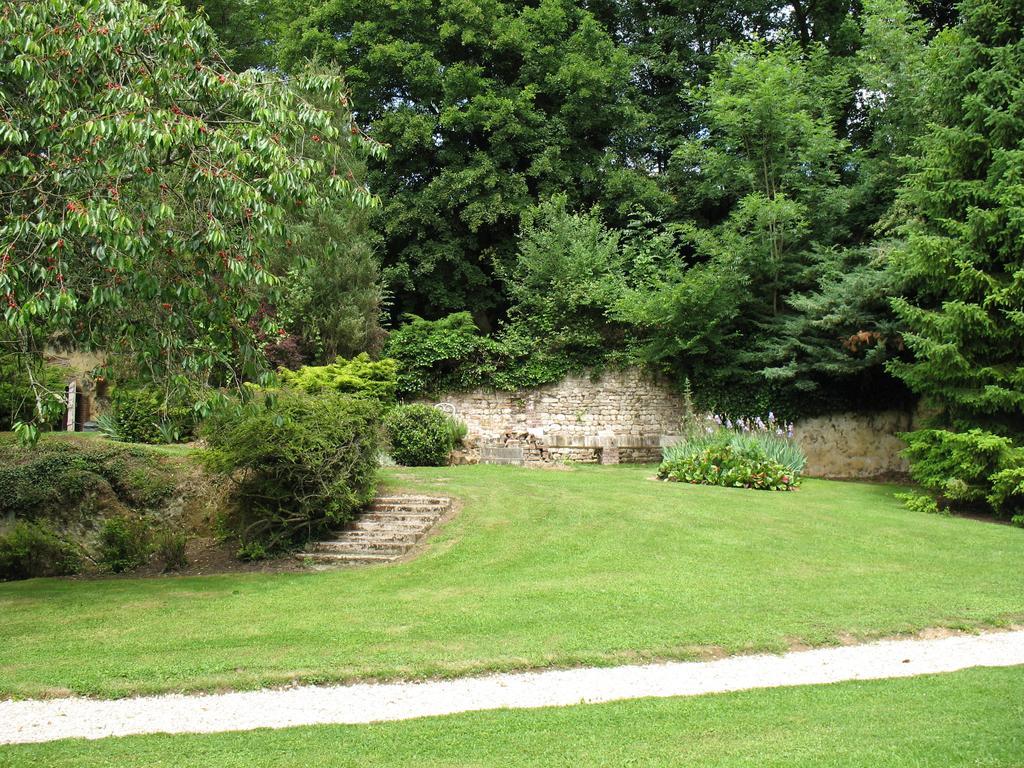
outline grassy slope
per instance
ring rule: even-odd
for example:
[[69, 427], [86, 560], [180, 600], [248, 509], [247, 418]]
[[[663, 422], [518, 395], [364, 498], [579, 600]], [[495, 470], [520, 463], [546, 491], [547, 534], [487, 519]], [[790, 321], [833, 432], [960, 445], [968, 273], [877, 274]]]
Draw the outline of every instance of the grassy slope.
[[680, 699], [644, 700], [553, 709], [486, 712], [365, 726], [333, 726], [211, 735], [153, 736], [0, 748], [0, 764], [13, 768], [45, 765], [54, 768], [140, 767], [211, 768], [285, 767], [416, 766], [422, 768], [461, 766], [516, 768], [524, 766], [727, 766], [731, 768], [864, 767], [1020, 766], [1024, 760], [1024, 668], [978, 669], [932, 677], [765, 690]]
[[562, 472], [484, 466], [390, 471], [391, 485], [453, 494], [465, 505], [425, 555], [409, 563], [367, 569], [290, 575], [242, 575], [73, 582], [44, 580], [0, 585], [0, 694], [35, 696], [67, 691], [103, 695], [355, 678], [442, 675], [559, 664], [620, 662], [653, 657], [690, 658], [709, 645], [728, 652], [783, 649], [793, 641], [827, 645], [846, 632], [858, 636], [885, 635], [933, 626], [971, 626], [1019, 621], [1024, 614], [1024, 530], [967, 520], [910, 513], [893, 500], [891, 486], [809, 481], [799, 493], [780, 494], [651, 482], [650, 467], [591, 467]]

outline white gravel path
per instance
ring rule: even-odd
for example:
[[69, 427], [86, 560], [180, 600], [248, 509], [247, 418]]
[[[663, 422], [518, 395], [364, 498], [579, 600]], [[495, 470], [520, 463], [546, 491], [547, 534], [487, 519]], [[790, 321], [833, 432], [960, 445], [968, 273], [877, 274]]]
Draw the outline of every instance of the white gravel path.
[[900, 677], [953, 671], [971, 667], [1024, 665], [1024, 630], [925, 640], [901, 640], [769, 655], [736, 656], [709, 662], [685, 662], [599, 668], [583, 668], [423, 682], [319, 687], [311, 686], [209, 695], [172, 695], [112, 700], [73, 698], [46, 700], [0, 701], [0, 744], [39, 742], [73, 737], [93, 739], [144, 733], [203, 733], [322, 724], [349, 724], [399, 720], [477, 710], [555, 706], [649, 697], [689, 696], [746, 689]]

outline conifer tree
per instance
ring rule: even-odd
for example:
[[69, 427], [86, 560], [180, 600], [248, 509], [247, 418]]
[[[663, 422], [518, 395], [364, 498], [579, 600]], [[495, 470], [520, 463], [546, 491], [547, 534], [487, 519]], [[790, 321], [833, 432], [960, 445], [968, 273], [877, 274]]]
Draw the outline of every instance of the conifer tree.
[[912, 170], [901, 191], [900, 203], [909, 214], [906, 245], [894, 256], [893, 267], [903, 281], [904, 297], [894, 300], [894, 309], [906, 326], [905, 341], [915, 358], [910, 362], [891, 362], [891, 370], [941, 412], [947, 426], [957, 429], [981, 427], [1005, 434], [1024, 434], [1024, 87], [1024, 5], [1010, 0], [968, 0], [961, 6], [962, 24], [939, 34], [933, 43], [928, 98], [930, 127], [919, 143]]

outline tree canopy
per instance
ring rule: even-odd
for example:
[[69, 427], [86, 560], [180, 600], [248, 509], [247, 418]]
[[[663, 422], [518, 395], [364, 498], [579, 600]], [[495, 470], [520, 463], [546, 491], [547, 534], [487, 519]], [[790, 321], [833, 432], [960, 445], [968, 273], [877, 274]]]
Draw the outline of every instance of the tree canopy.
[[235, 75], [217, 55], [215, 38], [206, 24], [171, 3], [152, 9], [136, 1], [13, 0], [0, 11], [0, 289], [3, 344], [23, 352], [54, 343], [118, 350], [153, 380], [239, 381], [260, 367], [261, 359], [249, 321], [275, 281], [268, 264], [291, 218], [346, 201], [369, 207], [376, 199], [354, 175], [367, 155], [382, 156], [381, 145], [365, 137], [352, 120], [341, 78], [331, 73], [304, 69], [292, 76], [254, 71]]

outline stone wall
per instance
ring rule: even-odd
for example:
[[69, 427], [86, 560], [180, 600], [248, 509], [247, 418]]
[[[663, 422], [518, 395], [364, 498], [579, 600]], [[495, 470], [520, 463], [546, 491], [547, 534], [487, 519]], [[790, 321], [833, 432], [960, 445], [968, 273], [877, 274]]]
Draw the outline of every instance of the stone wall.
[[[439, 400], [468, 426], [467, 448], [457, 456], [460, 461], [537, 465], [559, 463], [568, 460], [585, 463], [659, 462], [662, 448], [678, 440], [683, 402], [670, 386], [636, 370], [605, 372], [599, 376], [579, 375], [531, 390], [512, 392], [485, 390], [451, 394]], [[795, 437], [808, 456], [807, 475], [818, 477], [847, 478], [881, 478], [905, 474], [908, 466], [899, 454], [904, 445], [895, 435], [912, 427], [913, 416], [903, 411], [888, 411], [871, 414], [842, 413], [804, 420], [796, 424]]]
[[483, 390], [448, 395], [440, 399], [468, 426], [470, 447], [466, 460], [480, 460], [480, 445], [522, 449], [522, 462], [528, 464], [554, 463], [571, 459], [580, 462], [617, 463], [621, 460], [657, 461], [662, 447], [678, 438], [682, 401], [667, 385], [635, 370], [605, 372], [599, 376], [577, 375], [535, 389], [510, 392]]
[[795, 438], [808, 457], [806, 475], [842, 479], [884, 478], [906, 475], [909, 465], [899, 454], [905, 446], [896, 434], [913, 429], [914, 415], [905, 411], [890, 410], [870, 414], [842, 413], [806, 419], [796, 423]]

